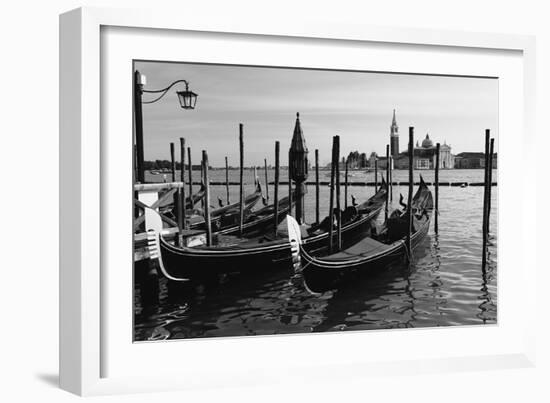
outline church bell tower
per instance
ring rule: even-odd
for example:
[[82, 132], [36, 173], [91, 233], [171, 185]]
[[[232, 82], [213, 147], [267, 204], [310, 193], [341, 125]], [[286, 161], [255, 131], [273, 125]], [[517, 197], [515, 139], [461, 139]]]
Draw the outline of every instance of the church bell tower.
[[393, 157], [397, 157], [399, 154], [399, 136], [398, 129], [399, 129], [397, 124], [396, 121], [395, 108], [393, 111], [393, 115], [392, 124], [390, 128], [390, 152], [392, 156]]

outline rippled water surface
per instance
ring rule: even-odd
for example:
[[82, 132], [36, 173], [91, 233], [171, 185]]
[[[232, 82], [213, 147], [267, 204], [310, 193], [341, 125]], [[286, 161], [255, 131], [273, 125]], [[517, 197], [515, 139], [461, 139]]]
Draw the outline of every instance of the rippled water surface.
[[[146, 296], [146, 287], [136, 283], [134, 288], [135, 324], [135, 340], [156, 340], [201, 337], [231, 336], [394, 328], [485, 324], [497, 322], [497, 229], [498, 187], [493, 187], [492, 198], [490, 252], [488, 269], [482, 273], [481, 264], [482, 239], [481, 234], [483, 187], [461, 187], [442, 186], [440, 190], [439, 235], [434, 235], [433, 218], [429, 234], [415, 251], [413, 264], [397, 263], [373, 276], [365, 277], [340, 289], [314, 296], [305, 289], [302, 277], [289, 268], [274, 272], [264, 272], [260, 266], [254, 275], [229, 275], [214, 283], [191, 286], [175, 285], [161, 278], [159, 297]], [[483, 170], [450, 170], [440, 172], [440, 181], [482, 182]], [[306, 215], [308, 223], [314, 221], [315, 189], [310, 185], [306, 201]], [[359, 202], [371, 196], [374, 191], [374, 187], [354, 186], [348, 190]], [[321, 215], [325, 215], [328, 210], [328, 186], [321, 188]], [[373, 181], [373, 173], [353, 172], [350, 181]], [[407, 181], [407, 171], [393, 171], [393, 181]], [[407, 187], [394, 186], [394, 205], [402, 192], [406, 198]], [[225, 199], [225, 187], [213, 186], [214, 201], [219, 196]], [[212, 180], [224, 180], [226, 172], [213, 170], [211, 174]], [[416, 171], [415, 180], [420, 172], [428, 182], [433, 180], [433, 171]], [[247, 192], [252, 190], [252, 174], [250, 170], [247, 174]], [[238, 187], [232, 186], [230, 198], [233, 202], [237, 200]], [[231, 170], [231, 180], [237, 180], [239, 172]], [[321, 180], [328, 180], [327, 171], [321, 171]], [[280, 191], [283, 197], [288, 191], [286, 186], [281, 186]], [[162, 175], [147, 179], [162, 181]], [[263, 171], [258, 171], [259, 175], [263, 181]], [[269, 181], [274, 176], [270, 170]], [[495, 182], [497, 177], [495, 170], [493, 177]], [[315, 177], [310, 172], [310, 181]], [[377, 219], [382, 222], [383, 214]]]

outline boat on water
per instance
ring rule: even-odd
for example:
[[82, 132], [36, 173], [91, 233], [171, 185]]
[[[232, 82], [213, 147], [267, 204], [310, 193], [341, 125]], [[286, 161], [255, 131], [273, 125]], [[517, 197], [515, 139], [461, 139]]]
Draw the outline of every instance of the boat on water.
[[[194, 193], [193, 195], [186, 198], [186, 210], [192, 210], [196, 204], [204, 198], [206, 192], [206, 188], [203, 183], [198, 192]], [[174, 207], [174, 199], [172, 198], [165, 203], [160, 205], [159, 209], [161, 213], [167, 215], [171, 214], [171, 218], [175, 219], [175, 215], [173, 211]]]
[[[395, 210], [379, 230], [374, 227], [371, 234], [351, 246], [342, 248], [339, 252], [323, 257], [315, 257], [309, 251], [301, 237], [301, 232], [297, 223], [292, 218], [288, 219], [288, 225], [289, 241], [293, 247], [294, 260], [300, 262], [301, 270], [306, 286], [313, 294], [334, 289], [360, 275], [382, 269], [392, 262], [409, 255], [411, 251], [408, 251], [406, 241], [408, 229], [408, 210], [401, 211]], [[416, 248], [428, 232], [433, 204], [432, 194], [421, 177], [420, 184], [412, 200], [413, 230], [411, 237], [411, 249]]]
[[[240, 218], [240, 203], [236, 202], [213, 210], [210, 214], [212, 231], [216, 232], [232, 228], [239, 224]], [[244, 202], [243, 213], [245, 218], [249, 217], [253, 209], [262, 198], [262, 188], [260, 182], [258, 181], [254, 192], [244, 198]], [[205, 224], [204, 213], [201, 211], [194, 211], [192, 215], [187, 218], [190, 228], [195, 230], [200, 229], [205, 229], [206, 223]]]
[[[206, 279], [220, 274], [264, 270], [276, 267], [283, 267], [290, 268], [292, 261], [291, 246], [286, 234], [277, 236], [274, 231], [270, 234], [264, 234], [248, 237], [240, 237], [222, 234], [213, 234], [213, 245], [209, 246], [203, 245], [188, 247], [176, 245], [160, 234], [155, 234], [158, 245], [151, 244], [158, 254], [170, 278], [197, 280]], [[345, 247], [352, 245], [362, 238], [370, 227], [370, 222], [381, 212], [386, 196], [386, 188], [384, 184], [371, 198], [361, 205], [361, 211], [355, 206], [348, 207], [342, 214], [342, 242]], [[320, 224], [301, 228], [304, 233], [302, 246], [312, 255], [324, 254], [328, 249], [328, 242], [330, 223], [326, 218]]]

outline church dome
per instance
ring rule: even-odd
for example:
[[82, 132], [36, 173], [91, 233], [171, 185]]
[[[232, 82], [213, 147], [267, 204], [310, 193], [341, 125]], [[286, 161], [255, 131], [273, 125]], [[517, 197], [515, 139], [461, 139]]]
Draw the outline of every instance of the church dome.
[[426, 134], [426, 138], [423, 140], [422, 145], [423, 148], [429, 148], [433, 147], [433, 143], [431, 139], [430, 139], [428, 134]]

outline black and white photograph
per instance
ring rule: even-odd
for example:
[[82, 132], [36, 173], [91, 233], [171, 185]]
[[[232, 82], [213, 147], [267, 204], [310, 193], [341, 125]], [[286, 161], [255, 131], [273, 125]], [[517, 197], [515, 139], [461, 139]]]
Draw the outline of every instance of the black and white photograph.
[[133, 64], [133, 124], [134, 129], [133, 168], [133, 279], [133, 341], [138, 342], [203, 338], [457, 326], [497, 325], [497, 263], [499, 78], [411, 74], [391, 72], [351, 71], [136, 60]]

